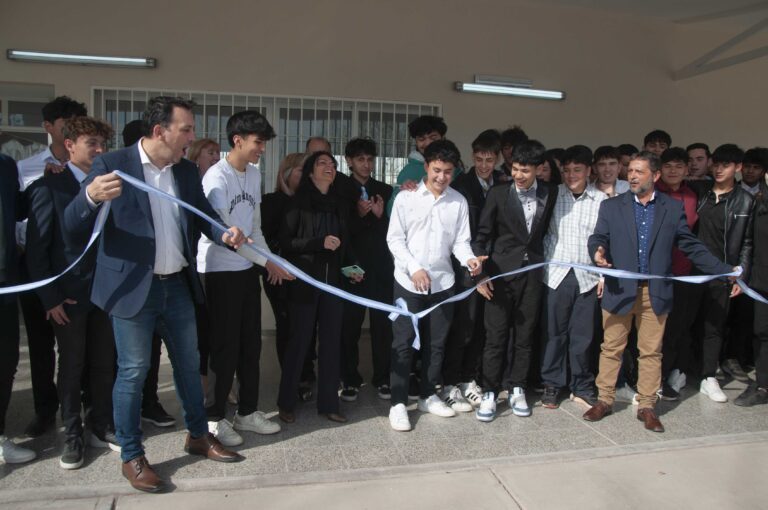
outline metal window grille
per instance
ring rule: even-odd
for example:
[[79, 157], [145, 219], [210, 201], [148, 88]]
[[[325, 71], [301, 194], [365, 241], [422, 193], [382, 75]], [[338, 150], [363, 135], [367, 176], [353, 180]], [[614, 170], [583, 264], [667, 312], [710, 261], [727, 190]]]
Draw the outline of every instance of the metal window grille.
[[261, 95], [192, 91], [135, 89], [103, 87], [94, 87], [91, 92], [94, 115], [112, 124], [116, 134], [112, 147], [122, 147], [121, 132], [126, 123], [141, 117], [149, 98], [160, 95], [170, 95], [193, 99], [197, 104], [194, 110], [196, 134], [199, 138], [206, 137], [219, 141], [224, 156], [228, 148], [225, 128], [228, 118], [234, 113], [248, 109], [255, 109], [265, 115], [277, 133], [277, 138], [269, 143], [260, 163], [263, 175], [263, 192], [274, 189], [278, 164], [287, 153], [304, 152], [306, 141], [313, 136], [322, 136], [329, 140], [342, 172], [349, 173], [343, 154], [346, 142], [353, 137], [370, 137], [376, 142], [379, 154], [374, 176], [378, 179], [391, 184], [395, 182], [398, 172], [406, 163], [411, 144], [407, 128], [408, 123], [420, 115], [441, 115], [441, 106], [437, 104], [333, 98]]

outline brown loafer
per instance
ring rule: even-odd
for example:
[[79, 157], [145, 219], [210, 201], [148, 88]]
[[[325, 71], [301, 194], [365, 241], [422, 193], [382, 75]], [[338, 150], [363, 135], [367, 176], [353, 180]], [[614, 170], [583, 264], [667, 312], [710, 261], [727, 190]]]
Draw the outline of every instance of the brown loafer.
[[664, 432], [664, 428], [662, 424], [652, 408], [642, 408], [637, 411], [637, 416], [638, 420], [643, 421], [646, 429], [655, 432]]
[[344, 415], [337, 413], [324, 413], [324, 416], [329, 420], [338, 423], [345, 423], [349, 420]]
[[140, 456], [122, 464], [122, 475], [129, 481], [133, 488], [144, 492], [155, 493], [164, 492], [167, 488], [167, 484], [157, 475], [148, 462], [145, 456]]
[[589, 410], [584, 413], [583, 418], [584, 420], [594, 422], [599, 421], [606, 416], [612, 414], [612, 407], [602, 400], [598, 400], [596, 404], [592, 406]]
[[290, 411], [282, 410], [284, 409], [279, 409], [278, 414], [279, 419], [284, 422], [287, 423], [294, 423], [296, 419], [294, 413]]
[[242, 461], [244, 457], [237, 453], [226, 449], [211, 433], [207, 433], [198, 438], [193, 438], [188, 433], [185, 443], [184, 450], [188, 453], [194, 455], [199, 455], [218, 462], [225, 462], [229, 463]]

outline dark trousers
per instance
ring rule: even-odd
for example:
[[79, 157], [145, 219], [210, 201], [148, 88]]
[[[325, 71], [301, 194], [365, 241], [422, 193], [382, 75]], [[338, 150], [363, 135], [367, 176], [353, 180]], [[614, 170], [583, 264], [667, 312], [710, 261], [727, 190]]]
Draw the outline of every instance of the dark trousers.
[[91, 427], [101, 432], [113, 426], [112, 391], [115, 377], [116, 361], [115, 342], [110, 319], [106, 313], [94, 307], [89, 311], [75, 315], [70, 315], [70, 322], [64, 325], [52, 324], [57, 339], [58, 349], [58, 369], [57, 384], [61, 406], [61, 414], [66, 437], [82, 437], [83, 429], [81, 417], [81, 393], [84, 384], [88, 386], [90, 410], [88, 416]]
[[[363, 381], [358, 369], [359, 359], [359, 341], [366, 308], [345, 300], [342, 329], [342, 381], [345, 386], [360, 387]], [[372, 353], [373, 371], [372, 384], [377, 387], [389, 383], [390, 361], [390, 355], [392, 342], [392, 328], [386, 312], [368, 308]], [[348, 290], [354, 294], [384, 303], [392, 303], [392, 283], [379, 281], [371, 273], [371, 279], [352, 286]]]
[[[483, 314], [485, 299], [477, 292], [473, 292], [464, 300], [454, 303], [454, 316], [446, 342], [442, 373], [444, 385], [456, 385], [460, 383], [472, 381], [480, 381], [482, 353], [485, 340], [485, 330], [483, 322]], [[467, 290], [462, 286], [457, 284], [454, 290], [457, 294]]]
[[213, 400], [207, 409], [208, 419], [219, 420], [225, 417], [227, 400], [236, 372], [240, 386], [238, 404], [238, 414], [244, 416], [257, 411], [259, 387], [261, 344], [261, 289], [258, 268], [252, 267], [246, 270], [236, 271], [208, 272], [205, 276], [205, 288], [208, 305], [210, 324], [209, 346], [210, 350], [209, 367], [209, 376], [213, 385]]
[[754, 306], [754, 330], [755, 334], [753, 347], [754, 351], [756, 371], [756, 381], [758, 386], [762, 388], [768, 388], [768, 305], [755, 301]]
[[[543, 385], [558, 388], [569, 387], [575, 395], [592, 395], [594, 391], [594, 377], [590, 361], [590, 350], [594, 334], [594, 317], [598, 312], [596, 287], [584, 293], [580, 293], [579, 284], [572, 269], [556, 289], [546, 287], [544, 298], [544, 314], [546, 318], [546, 335], [542, 358], [541, 373]], [[569, 366], [571, 376], [568, 384], [568, 372]]]
[[530, 364], [531, 344], [540, 314], [541, 299], [543, 291], [541, 279], [542, 274], [541, 270], [534, 270], [510, 281], [499, 279], [493, 281], [494, 289], [492, 299], [485, 304], [484, 319], [486, 331], [486, 341], [483, 352], [483, 389], [497, 393], [503, 389], [511, 390], [515, 387], [526, 387]]
[[[435, 387], [440, 383], [445, 343], [452, 320], [454, 304], [448, 303], [436, 309], [419, 321], [420, 347], [419, 354], [421, 361], [420, 398], [426, 398], [435, 393]], [[390, 383], [391, 389], [391, 402], [393, 406], [401, 403], [407, 405], [408, 399], [409, 377], [411, 372], [413, 353], [412, 345], [415, 338], [415, 333], [410, 317], [400, 315], [392, 324], [393, 334]], [[395, 300], [403, 297], [410, 312], [418, 312], [434, 305], [453, 295], [453, 289], [448, 289], [437, 293], [424, 295], [410, 292], [395, 281], [393, 294]]]
[[[319, 414], [339, 413], [338, 389], [340, 378], [341, 325], [343, 312], [343, 304], [340, 298], [313, 288], [309, 299], [293, 301], [290, 308], [291, 326], [291, 335], [285, 354], [278, 398], [278, 405], [280, 409], [290, 412], [294, 410], [297, 401], [299, 384], [305, 359], [313, 341], [316, 324], [318, 329], [318, 366], [317, 407]], [[291, 285], [306, 286], [306, 283], [296, 281]]]
[[677, 369], [688, 374], [692, 368], [691, 331], [697, 316], [698, 311], [696, 303], [700, 302], [705, 285], [677, 281], [673, 281], [673, 306], [666, 323], [662, 347], [662, 380], [666, 380], [672, 370]]
[[714, 377], [719, 365], [721, 351], [725, 334], [725, 328], [729, 312], [731, 283], [715, 280], [705, 284], [701, 297], [701, 305], [704, 317], [702, 348], [702, 377]]
[[12, 386], [19, 359], [19, 349], [20, 337], [19, 332], [18, 309], [15, 296], [0, 296], [0, 435], [5, 434], [5, 419], [12, 392]]
[[737, 359], [743, 367], [752, 364], [753, 358], [752, 352], [754, 337], [754, 310], [753, 299], [743, 294], [736, 297], [731, 300], [729, 318], [728, 322], [730, 331], [726, 342], [724, 358], [729, 359]]

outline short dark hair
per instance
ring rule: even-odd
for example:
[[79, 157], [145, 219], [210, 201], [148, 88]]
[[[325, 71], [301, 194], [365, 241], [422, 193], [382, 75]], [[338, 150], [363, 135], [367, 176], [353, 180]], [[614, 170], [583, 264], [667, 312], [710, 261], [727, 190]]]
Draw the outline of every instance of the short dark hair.
[[724, 163], [731, 163], [740, 164], [743, 162], [745, 153], [741, 148], [734, 144], [730, 143], [728, 144], [723, 144], [716, 148], [712, 155], [712, 160], [713, 164]]
[[512, 146], [512, 147], [516, 146], [521, 143], [529, 140], [528, 136], [522, 128], [518, 125], [514, 125], [514, 126], [505, 130], [501, 134], [501, 143], [502, 147]]
[[562, 177], [560, 169], [552, 156], [545, 153], [545, 161], [548, 162], [550, 169], [550, 178], [549, 183], [552, 185], [558, 185], [562, 183]]
[[620, 144], [617, 148], [620, 156], [632, 156], [638, 152], [638, 148], [631, 144]]
[[614, 159], [618, 161], [621, 159], [621, 154], [617, 147], [610, 146], [601, 146], [596, 149], [594, 153], [593, 161], [595, 164], [604, 159]]
[[686, 152], [689, 152], [693, 150], [700, 149], [704, 150], [708, 158], [710, 158], [712, 154], [708, 145], [704, 143], [699, 142], [688, 145], [686, 148]]
[[447, 126], [442, 117], [428, 115], [424, 115], [416, 118], [408, 124], [409, 134], [411, 138], [416, 138], [432, 132], [437, 132], [444, 137], [447, 131]]
[[641, 160], [647, 162], [652, 172], [658, 172], [661, 168], [661, 164], [660, 159], [655, 153], [648, 151], [644, 150], [633, 154], [630, 158], [630, 162], [637, 160]]
[[760, 147], [756, 147], [750, 149], [746, 151], [743, 160], [743, 164], [754, 164], [758, 165], [762, 167], [764, 171], [768, 171], [768, 148]]
[[172, 119], [174, 108], [182, 108], [191, 112], [196, 103], [192, 100], [179, 97], [163, 96], [158, 96], [150, 99], [144, 112], [142, 119], [146, 136], [150, 136], [155, 125], [160, 125], [167, 128]]
[[124, 127], [122, 132], [123, 144], [126, 147], [134, 145], [140, 139], [145, 135], [143, 122], [140, 118], [127, 123]]
[[111, 126], [104, 122], [94, 118], [86, 116], [79, 116], [66, 119], [63, 130], [63, 137], [74, 142], [81, 136], [101, 136], [107, 143], [112, 137], [114, 132]]
[[561, 160], [561, 164], [564, 165], [568, 163], [582, 164], [587, 166], [591, 166], [593, 158], [593, 153], [586, 145], [575, 145], [566, 149], [564, 154]]
[[541, 142], [534, 140], [527, 140], [516, 145], [513, 151], [511, 158], [512, 162], [527, 166], [529, 165], [538, 166], [544, 163], [546, 150], [544, 146]]
[[335, 168], [338, 169], [338, 164], [333, 154], [327, 151], [317, 151], [308, 156], [304, 161], [302, 169], [302, 174], [299, 186], [301, 188], [307, 186], [310, 181], [310, 176], [314, 168], [315, 163], [319, 157], [324, 155], [330, 157], [333, 162]]
[[666, 143], [669, 147], [672, 142], [671, 136], [666, 132], [660, 129], [656, 129], [648, 133], [644, 138], [644, 146], [650, 143], [655, 142], [659, 142]]
[[43, 106], [42, 111], [43, 120], [47, 122], [51, 123], [60, 118], [65, 118], [87, 116], [87, 108], [85, 104], [76, 101], [67, 96], [59, 96]]
[[473, 154], [475, 153], [488, 152], [496, 154], [500, 153], [501, 149], [501, 136], [497, 129], [489, 129], [482, 132], [476, 137], [471, 146]]
[[560, 162], [562, 162], [562, 158], [565, 152], [565, 149], [561, 148], [557, 147], [559, 148], [554, 148], [546, 150], [546, 157], [551, 158], [553, 158]]
[[265, 117], [256, 110], [244, 110], [236, 113], [229, 118], [226, 125], [226, 129], [227, 137], [230, 147], [234, 147], [234, 136], [238, 135], [242, 137], [250, 135], [256, 135], [265, 141], [273, 139], [276, 135], [272, 127]]
[[662, 154], [660, 158], [662, 165], [670, 162], [677, 161], [682, 162], [687, 165], [688, 163], [688, 154], [686, 150], [681, 147], [672, 147], [665, 150]]
[[449, 140], [443, 139], [432, 142], [424, 151], [424, 161], [428, 164], [434, 161], [441, 161], [447, 163], [451, 163], [456, 167], [460, 166], [461, 157], [459, 150], [455, 144]]
[[370, 138], [363, 138], [357, 137], [348, 141], [345, 147], [345, 156], [351, 158], [363, 155], [369, 155], [373, 157], [377, 157], [377, 150], [376, 143]]

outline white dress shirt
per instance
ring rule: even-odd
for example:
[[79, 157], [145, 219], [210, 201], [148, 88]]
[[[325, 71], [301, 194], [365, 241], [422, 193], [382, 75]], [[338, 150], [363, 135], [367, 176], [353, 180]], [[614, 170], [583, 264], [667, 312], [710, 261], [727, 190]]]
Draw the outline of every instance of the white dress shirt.
[[[177, 205], [154, 194], [148, 194], [155, 234], [155, 253], [154, 274], [163, 275], [171, 274], [181, 271], [183, 267], [188, 265], [183, 253], [183, 245], [179, 209]], [[139, 153], [143, 168], [143, 173], [146, 184], [157, 188], [175, 197], [177, 196], [175, 182], [172, 171], [172, 164], [159, 169], [152, 163], [142, 146], [143, 138], [138, 145]]]
[[454, 285], [455, 277], [450, 258], [451, 252], [463, 266], [467, 267], [467, 261], [475, 257], [470, 246], [470, 232], [467, 201], [460, 193], [449, 187], [442, 194], [436, 198], [422, 180], [415, 191], [397, 193], [393, 206], [387, 236], [387, 242], [394, 259], [395, 270], [394, 275], [396, 282], [411, 293], [427, 294], [416, 290], [411, 280], [412, 275], [423, 268], [427, 272], [431, 281], [431, 292], [436, 293], [450, 288]]
[[80, 184], [84, 181], [87, 176], [87, 174], [70, 161], [67, 165], [75, 178]]
[[741, 186], [741, 187], [751, 195], [754, 196], [759, 192], [760, 188], [760, 184], [759, 181], [756, 185], [752, 186], [747, 185], [742, 179]]
[[533, 221], [534, 220], [537, 208], [537, 198], [536, 194], [537, 190], [537, 182], [535, 179], [533, 183], [527, 190], [517, 188], [516, 184], [511, 187], [510, 189], [515, 191], [523, 209], [527, 230], [530, 235]]

